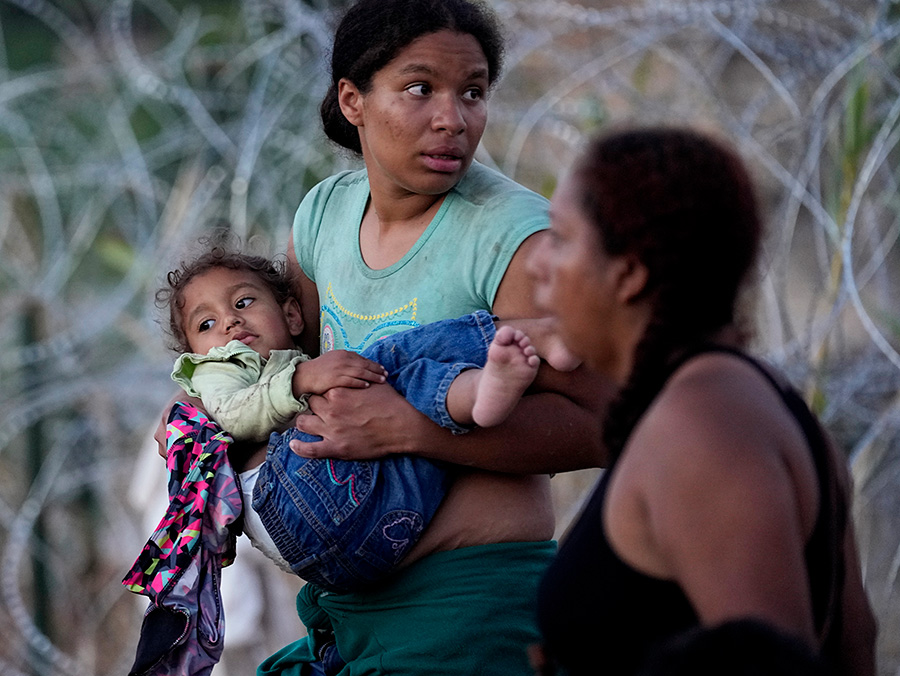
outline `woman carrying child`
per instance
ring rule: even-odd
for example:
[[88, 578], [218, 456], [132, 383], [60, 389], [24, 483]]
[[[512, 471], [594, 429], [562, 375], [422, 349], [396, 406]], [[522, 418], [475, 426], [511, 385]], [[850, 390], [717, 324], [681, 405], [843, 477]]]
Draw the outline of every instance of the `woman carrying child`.
[[[321, 107], [326, 134], [339, 145], [362, 156], [366, 168], [328, 178], [305, 197], [297, 213], [287, 258], [295, 271], [312, 354], [338, 348], [363, 349], [378, 338], [410, 327], [485, 310], [503, 319], [536, 317], [524, 261], [548, 228], [546, 200], [472, 160], [486, 123], [488, 93], [499, 76], [503, 43], [494, 17], [483, 5], [465, 0], [362, 0], [349, 8], [336, 32], [332, 61], [332, 85]], [[407, 452], [458, 465], [453, 482], [433, 521], [396, 576], [364, 592], [322, 595], [302, 594], [301, 614], [325, 613], [332, 622], [347, 674], [520, 674], [528, 671], [525, 647], [537, 638], [533, 612], [537, 581], [555, 551], [548, 473], [600, 464], [601, 460], [597, 415], [555, 391], [525, 396], [503, 425], [457, 437], [429, 422], [390, 388], [375, 384], [367, 388], [338, 388], [308, 399], [311, 415], [298, 416], [297, 427], [323, 441], [291, 444], [302, 457], [367, 459]], [[289, 648], [262, 666], [259, 673], [293, 673]], [[537, 380], [546, 388], [557, 388], [556, 375], [542, 368]], [[588, 399], [599, 399], [603, 390], [592, 387]]]
[[[242, 516], [241, 529], [251, 542], [283, 570], [297, 574], [320, 592], [352, 592], [371, 586], [391, 575], [415, 546], [446, 492], [449, 476], [444, 466], [416, 456], [400, 455], [372, 461], [299, 458], [288, 446], [290, 440], [319, 441], [289, 425], [306, 408], [305, 397], [337, 387], [363, 387], [386, 381], [433, 422], [460, 434], [502, 422], [534, 379], [540, 360], [528, 336], [508, 325], [498, 328], [485, 310], [384, 336], [361, 353], [336, 349], [312, 360], [295, 346], [305, 324], [281, 260], [240, 253], [214, 238], [211, 248], [167, 274], [168, 285], [157, 293], [157, 301], [168, 310], [172, 346], [181, 353], [171, 375], [189, 397], [201, 399], [203, 410], [181, 400], [172, 407], [166, 426], [166, 453], [170, 476], [170, 506], [124, 582], [131, 591], [149, 596], [152, 602], [142, 628], [133, 674], [202, 673], [220, 658], [224, 628], [219, 600], [219, 570], [233, 555], [233, 538], [228, 526]], [[310, 622], [314, 638], [306, 641], [307, 657], [328, 672], [341, 668], [330, 622]], [[568, 357], [544, 322], [532, 320], [528, 331], [549, 349], [549, 358]], [[158, 639], [161, 634], [184, 638], [171, 644]]]

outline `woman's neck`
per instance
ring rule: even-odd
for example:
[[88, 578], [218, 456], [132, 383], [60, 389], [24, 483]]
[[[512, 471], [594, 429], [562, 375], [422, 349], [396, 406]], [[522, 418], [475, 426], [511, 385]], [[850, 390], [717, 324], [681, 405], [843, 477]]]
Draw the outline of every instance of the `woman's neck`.
[[447, 195], [434, 196], [410, 194], [406, 197], [389, 199], [372, 193], [360, 226], [359, 239], [360, 250], [364, 261], [372, 269], [384, 269], [402, 259], [428, 227]]
[[366, 215], [373, 211], [382, 226], [389, 228], [396, 225], [402, 227], [409, 224], [418, 222], [426, 215], [435, 213], [446, 196], [446, 193], [437, 195], [420, 194], [393, 187], [389, 190], [381, 189], [376, 185], [370, 184], [370, 197], [366, 209]]

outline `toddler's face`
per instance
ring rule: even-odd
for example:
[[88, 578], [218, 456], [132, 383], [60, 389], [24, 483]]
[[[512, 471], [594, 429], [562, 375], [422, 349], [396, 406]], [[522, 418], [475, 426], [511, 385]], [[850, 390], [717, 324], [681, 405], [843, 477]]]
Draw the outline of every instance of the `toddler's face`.
[[192, 352], [206, 355], [212, 347], [223, 346], [232, 340], [239, 340], [267, 358], [273, 349], [289, 349], [295, 347], [293, 336], [298, 335], [303, 327], [298, 304], [293, 298], [284, 304], [279, 304], [269, 287], [253, 272], [225, 268], [214, 268], [190, 280], [183, 292], [184, 305], [181, 310], [182, 327]]

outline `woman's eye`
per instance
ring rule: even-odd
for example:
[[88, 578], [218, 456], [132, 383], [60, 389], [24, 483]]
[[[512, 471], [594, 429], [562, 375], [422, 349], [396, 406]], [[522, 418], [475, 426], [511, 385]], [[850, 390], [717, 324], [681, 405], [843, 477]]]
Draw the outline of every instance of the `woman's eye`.
[[430, 85], [423, 83], [417, 83], [407, 87], [406, 91], [416, 96], [424, 96], [428, 95], [431, 91]]
[[215, 323], [215, 320], [211, 319], [208, 319], [201, 322], [198, 327], [198, 332], [203, 332], [207, 331], [211, 329]]
[[483, 99], [484, 93], [482, 89], [477, 87], [473, 87], [465, 91], [463, 96], [466, 100], [473, 101], [477, 101]]
[[238, 300], [235, 304], [235, 309], [245, 309], [253, 303], [255, 299], [251, 297], [246, 297]]

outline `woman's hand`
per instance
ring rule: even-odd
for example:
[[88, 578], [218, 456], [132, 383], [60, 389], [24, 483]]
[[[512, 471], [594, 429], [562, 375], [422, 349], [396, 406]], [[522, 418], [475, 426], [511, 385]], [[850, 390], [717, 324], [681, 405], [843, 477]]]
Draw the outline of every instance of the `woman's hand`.
[[374, 384], [367, 389], [332, 388], [323, 395], [309, 397], [309, 413], [299, 415], [294, 423], [298, 430], [324, 438], [319, 442], [290, 441], [290, 446], [295, 453], [304, 457], [366, 460], [380, 458], [395, 453], [412, 452], [428, 426], [440, 431], [439, 427], [415, 409], [389, 385]]

